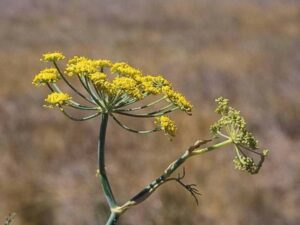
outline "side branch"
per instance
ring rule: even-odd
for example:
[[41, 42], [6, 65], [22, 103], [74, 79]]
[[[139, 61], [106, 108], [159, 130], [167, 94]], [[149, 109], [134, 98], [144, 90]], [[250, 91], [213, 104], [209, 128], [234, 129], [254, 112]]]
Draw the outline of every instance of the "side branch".
[[[161, 176], [154, 180], [147, 186], [128, 201], [122, 206], [118, 207], [121, 212], [122, 210], [122, 212], [126, 210], [132, 206], [139, 204], [146, 200], [150, 195], [154, 193], [157, 188], [168, 181], [173, 180], [172, 178], [169, 178], [174, 172], [177, 168], [181, 166], [189, 157], [202, 154], [222, 147], [224, 146], [232, 143], [232, 139], [228, 139], [224, 141], [208, 147], [202, 148], [200, 148], [200, 146], [205, 144], [211, 140], [198, 141], [193, 145], [188, 148], [180, 157], [169, 165], [166, 169]], [[191, 187], [192, 189], [194, 185], [192, 185]], [[182, 184], [186, 186], [188, 185]]]

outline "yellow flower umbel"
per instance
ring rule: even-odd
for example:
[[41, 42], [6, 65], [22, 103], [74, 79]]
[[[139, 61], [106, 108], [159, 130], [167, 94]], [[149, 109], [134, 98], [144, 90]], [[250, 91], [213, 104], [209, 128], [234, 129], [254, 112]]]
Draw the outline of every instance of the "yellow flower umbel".
[[144, 92], [151, 95], [157, 95], [162, 93], [162, 88], [165, 87], [169, 87], [170, 89], [170, 83], [165, 79], [161, 76], [153, 76], [149, 75], [141, 78], [141, 84], [142, 82]]
[[54, 68], [46, 68], [38, 73], [34, 78], [32, 82], [35, 86], [42, 85], [44, 85], [48, 83], [53, 83], [57, 82], [60, 78], [58, 71]]
[[[112, 117], [120, 126], [129, 131], [137, 133], [149, 133], [161, 130], [171, 136], [175, 136], [176, 127], [174, 122], [164, 115], [180, 110], [191, 114], [192, 106], [183, 95], [173, 89], [171, 83], [162, 76], [144, 75], [142, 71], [124, 62], [120, 62], [114, 63], [106, 59], [92, 59], [81, 56], [75, 56], [69, 59], [64, 69], [60, 69], [56, 61], [65, 58], [60, 52], [45, 53], [41, 60], [52, 62], [55, 68], [45, 69], [35, 76], [32, 84], [37, 85], [45, 84], [53, 93], [48, 96], [46, 100], [50, 107], [56, 106], [60, 107], [63, 113], [71, 119], [78, 121], [87, 120], [98, 116], [101, 114], [107, 114]], [[139, 118], [155, 118], [156, 127], [152, 129], [143, 131], [131, 129], [116, 118], [120, 115]], [[87, 110], [94, 113], [81, 118], [75, 118], [69, 114], [67, 108], [71, 108], [79, 110]], [[80, 103], [73, 99], [62, 90], [67, 85], [78, 97], [82, 99], [86, 103]], [[78, 79], [83, 88], [80, 89], [76, 88], [71, 81], [74, 77]], [[62, 89], [59, 82], [63, 81], [66, 84]]]
[[51, 52], [53, 53], [49, 53], [43, 54], [43, 55], [41, 59], [41, 61], [49, 62], [53, 62], [64, 59], [66, 57], [60, 52]]
[[127, 95], [137, 99], [141, 99], [142, 98], [142, 94], [140, 89], [138, 88], [138, 84], [134, 79], [127, 77], [117, 77], [113, 79], [112, 84], [112, 89], [114, 89], [114, 93], [115, 93], [119, 92]]
[[67, 105], [69, 100], [73, 99], [72, 98], [69, 94], [65, 93], [60, 93], [54, 92], [50, 94], [49, 94], [45, 100], [46, 103], [48, 103], [48, 105], [44, 105], [49, 108], [54, 108], [52, 107], [57, 106], [59, 107], [65, 105]]
[[69, 60], [69, 61], [65, 70], [67, 74], [67, 75], [71, 76], [75, 75], [84, 76], [88, 76], [99, 71], [99, 64], [93, 60], [88, 59], [85, 57], [80, 57], [76, 56]]
[[111, 72], [122, 76], [127, 76], [132, 78], [136, 80], [140, 80], [139, 79], [142, 75], [141, 71], [137, 69], [132, 67], [126, 63], [124, 62], [120, 62], [113, 64], [113, 66], [111, 68]]
[[186, 99], [183, 95], [175, 91], [168, 86], [166, 86], [162, 88], [163, 92], [168, 98], [171, 102], [178, 106], [181, 110], [186, 112], [189, 113], [191, 112], [192, 108], [192, 106]]
[[98, 60], [94, 60], [95, 64], [99, 67], [102, 68], [102, 69], [111, 67], [113, 64], [110, 60], [102, 59]]
[[176, 127], [175, 122], [168, 117], [166, 116], [162, 116], [155, 118], [154, 122], [164, 133], [169, 135], [173, 137], [175, 136], [177, 128]]
[[103, 73], [99, 72], [94, 72], [96, 73], [91, 74], [90, 79], [96, 86], [102, 86], [105, 81], [106, 81], [107, 75]]

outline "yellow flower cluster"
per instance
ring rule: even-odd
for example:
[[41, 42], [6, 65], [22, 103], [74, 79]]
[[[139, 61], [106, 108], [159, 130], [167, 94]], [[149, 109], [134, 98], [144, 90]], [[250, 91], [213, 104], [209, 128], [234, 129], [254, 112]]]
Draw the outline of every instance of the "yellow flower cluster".
[[114, 63], [112, 67], [111, 68], [111, 73], [116, 74], [118, 74], [122, 76], [127, 76], [132, 78], [136, 80], [138, 80], [142, 77], [142, 73], [141, 71], [137, 69], [132, 67], [126, 63], [124, 62], [117, 62], [119, 63]]
[[143, 96], [139, 88], [138, 89], [138, 84], [134, 79], [127, 77], [122, 77], [118, 76], [112, 80], [112, 83], [111, 88], [113, 89], [113, 93], [117, 93], [119, 91], [123, 92], [132, 97], [137, 99], [141, 99]]
[[90, 75], [90, 77], [91, 81], [97, 86], [101, 87], [106, 80], [107, 76], [107, 75], [101, 72], [96, 72]]
[[[123, 98], [125, 99], [134, 98], [133, 101], [142, 99], [150, 95], [164, 95], [166, 99], [183, 111], [190, 112], [193, 106], [187, 101], [183, 95], [175, 91], [169, 82], [161, 76], [154, 76], [148, 75], [144, 76], [140, 70], [133, 67], [124, 62], [111, 63], [111, 61], [104, 59], [97, 59], [95, 60], [80, 56], [73, 56], [68, 62], [65, 69], [65, 73], [69, 76], [74, 76], [74, 75], [87, 78], [88, 82], [92, 82], [104, 95], [109, 95], [109, 99], [113, 99], [118, 96], [119, 100]], [[33, 84], [36, 85], [55, 82], [61, 78], [60, 75], [56, 69], [45, 69], [38, 74], [33, 80]], [[54, 62], [65, 57], [59, 52], [45, 53], [42, 58], [43, 61], [50, 61]]]
[[182, 111], [191, 112], [192, 106], [186, 99], [183, 95], [177, 92], [172, 88], [170, 82], [165, 79], [161, 76], [144, 76], [140, 70], [134, 68], [123, 62], [113, 64], [111, 68], [111, 72], [119, 75], [128, 77], [134, 80], [138, 86], [139, 90], [144, 95], [142, 96], [163, 94], [175, 105], [179, 107]]
[[58, 71], [54, 68], [46, 68], [38, 73], [34, 78], [32, 82], [35, 86], [47, 84], [45, 83], [53, 83], [57, 82], [60, 78]]
[[41, 59], [41, 61], [47, 61], [51, 62], [52, 61], [56, 61], [64, 59], [66, 57], [60, 52], [51, 52], [53, 53], [49, 53], [43, 54], [43, 55]]
[[94, 61], [86, 58], [84, 57], [80, 57], [76, 56], [74, 57], [68, 61], [65, 71], [69, 76], [77, 75], [82, 76], [86, 76], [97, 72], [98, 70], [98, 68]]
[[177, 128], [176, 127], [175, 122], [168, 117], [166, 116], [159, 116], [161, 117], [156, 117], [154, 123], [165, 133], [169, 135], [174, 137], [176, 133]]
[[153, 76], [149, 75], [141, 78], [141, 82], [145, 93], [150, 94], [156, 95], [162, 93], [162, 87], [166, 86], [170, 86], [170, 83], [165, 79], [161, 76]]
[[45, 100], [46, 104], [47, 103], [49, 104], [45, 106], [47, 107], [52, 108], [55, 106], [67, 105], [69, 100], [73, 99], [72, 98], [69, 94], [65, 93], [54, 92], [50, 94], [49, 94]]
[[105, 67], [109, 67], [112, 65], [111, 61], [107, 60], [92, 60], [85, 57], [74, 56], [74, 57], [69, 60], [66, 67], [65, 72], [70, 76], [76, 75], [83, 76], [89, 76], [95, 73], [100, 71], [98, 70], [105, 68]]
[[193, 106], [189, 103], [183, 95], [175, 91], [171, 88], [168, 86], [164, 86], [162, 89], [163, 94], [168, 97], [168, 98], [172, 103], [176, 105], [182, 110], [187, 112], [191, 112]]
[[103, 59], [99, 59], [101, 60], [94, 60], [95, 65], [102, 68], [109, 67], [111, 67], [113, 65], [111, 61], [109, 60]]

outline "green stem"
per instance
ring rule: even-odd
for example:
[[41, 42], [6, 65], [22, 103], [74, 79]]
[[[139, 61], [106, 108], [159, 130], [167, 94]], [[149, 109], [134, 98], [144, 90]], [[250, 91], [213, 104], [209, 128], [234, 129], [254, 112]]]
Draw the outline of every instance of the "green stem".
[[139, 114], [127, 113], [122, 111], [116, 110], [114, 110], [114, 114], [115, 113], [119, 114], [133, 117], [146, 118], [161, 116], [174, 111], [178, 109], [177, 105], [176, 107], [170, 109], [165, 111], [164, 110], [160, 110], [148, 113]]
[[233, 143], [232, 139], [228, 139], [224, 141], [208, 147], [200, 149], [197, 149], [192, 152], [190, 156], [200, 155], [216, 149], [226, 146], [228, 144], [229, 144]]
[[95, 118], [96, 117], [100, 115], [101, 113], [102, 112], [98, 112], [88, 116], [80, 118], [77, 118], [72, 116], [68, 113], [65, 110], [61, 105], [60, 108], [60, 109], [63, 114], [70, 119], [76, 121], [84, 121]]
[[[85, 85], [83, 81], [82, 82], [83, 86], [85, 87], [87, 91], [95, 102], [95, 104], [96, 102], [98, 106], [99, 105], [102, 109], [105, 108], [103, 102], [102, 104], [102, 100], [99, 98], [98, 98], [96, 93], [94, 93], [87, 77], [86, 76], [82, 79], [85, 81]], [[81, 77], [78, 78], [81, 80]]]
[[111, 189], [108, 178], [107, 177], [105, 167], [105, 142], [106, 132], [108, 120], [108, 114], [103, 113], [105, 114], [102, 114], [102, 121], [101, 121], [99, 137], [98, 142], [98, 162], [99, 168], [100, 180], [104, 194], [111, 210], [113, 208], [116, 206], [116, 202]]
[[129, 127], [125, 125], [121, 122], [112, 114], [110, 114], [118, 125], [119, 125], [124, 129], [134, 133], [143, 134], [147, 134], [159, 131], [159, 129], [155, 128], [151, 130], [137, 130], [130, 128]]
[[123, 109], [119, 109], [119, 111], [126, 111], [124, 112], [129, 111], [133, 111], [140, 110], [146, 108], [147, 108], [156, 104], [164, 100], [165, 99], [166, 99], [165, 95], [164, 97], [158, 99], [150, 103], [139, 107], [131, 108]]
[[119, 216], [115, 213], [111, 213], [109, 218], [106, 224], [107, 225], [113, 225], [117, 224], [117, 223]]

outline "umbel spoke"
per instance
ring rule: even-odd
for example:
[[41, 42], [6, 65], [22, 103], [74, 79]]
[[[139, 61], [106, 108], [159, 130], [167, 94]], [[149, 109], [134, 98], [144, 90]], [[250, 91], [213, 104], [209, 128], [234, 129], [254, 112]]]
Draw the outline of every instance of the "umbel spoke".
[[110, 114], [116, 123], [126, 130], [127, 130], [134, 133], [145, 134], [152, 133], [158, 131], [159, 131], [159, 129], [155, 129], [157, 128], [150, 130], [137, 130], [130, 128], [129, 127], [125, 125], [121, 122], [112, 114]]
[[85, 100], [89, 102], [90, 103], [94, 104], [94, 102], [92, 101], [84, 95], [73, 86], [66, 78], [59, 68], [56, 62], [57, 61], [53, 61], [53, 63], [55, 67], [59, 73], [61, 77], [70, 88], [77, 94]]

